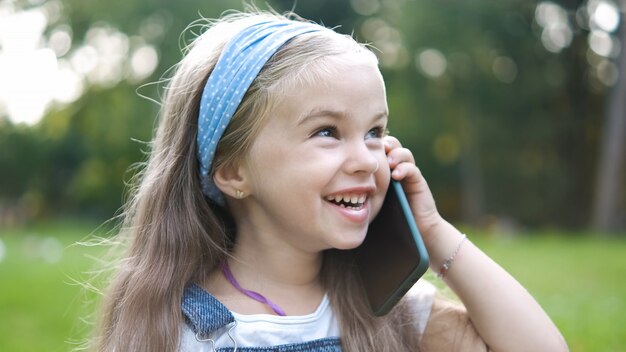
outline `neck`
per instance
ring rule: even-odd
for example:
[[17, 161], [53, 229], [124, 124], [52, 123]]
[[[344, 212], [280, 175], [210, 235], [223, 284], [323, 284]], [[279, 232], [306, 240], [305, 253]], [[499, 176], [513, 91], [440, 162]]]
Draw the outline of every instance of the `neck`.
[[[237, 231], [236, 242], [231, 254], [227, 259], [232, 275], [241, 287], [248, 291], [254, 291], [281, 308], [289, 315], [300, 315], [313, 313], [319, 305], [324, 295], [324, 290], [320, 278], [320, 274], [323, 256], [322, 251], [306, 250], [298, 243], [290, 243], [289, 238], [277, 234], [259, 230], [262, 226], [253, 226], [252, 221], [239, 221], [237, 225]], [[246, 295], [229, 283], [222, 271], [218, 268], [209, 275], [206, 288], [232, 311], [245, 314], [267, 313], [271, 311], [267, 305], [260, 303]], [[239, 213], [238, 219], [250, 219]]]
[[235, 276], [240, 283], [254, 286], [260, 289], [268, 289], [274, 291], [310, 290], [321, 286], [319, 276], [322, 263], [322, 253], [308, 253], [292, 247], [287, 244], [259, 234], [246, 235], [246, 232], [240, 232], [237, 238], [237, 243], [232, 252], [233, 258], [229, 259], [230, 266]]

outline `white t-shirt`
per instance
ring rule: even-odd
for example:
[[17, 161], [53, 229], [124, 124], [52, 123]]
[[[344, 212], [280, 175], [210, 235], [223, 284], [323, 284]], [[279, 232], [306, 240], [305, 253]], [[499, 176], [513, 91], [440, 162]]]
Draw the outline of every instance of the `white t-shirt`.
[[[237, 323], [217, 332], [216, 336], [211, 336], [215, 341], [215, 348], [234, 347], [233, 340], [237, 342], [237, 347], [264, 347], [305, 342], [324, 338], [340, 336], [339, 324], [326, 295], [314, 313], [298, 316], [279, 316], [267, 314], [260, 314], [246, 315], [232, 312]], [[431, 309], [436, 290], [433, 285], [423, 280], [419, 280], [407, 293], [411, 300], [418, 331], [423, 335]], [[212, 341], [198, 341], [190, 327], [185, 325], [182, 332], [181, 352], [196, 352], [213, 351]], [[232, 338], [227, 334], [229, 330]]]

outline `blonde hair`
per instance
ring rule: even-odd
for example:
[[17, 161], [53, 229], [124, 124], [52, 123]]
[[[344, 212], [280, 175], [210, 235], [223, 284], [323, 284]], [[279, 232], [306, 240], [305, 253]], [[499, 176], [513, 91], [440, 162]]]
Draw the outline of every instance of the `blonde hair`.
[[[207, 30], [192, 42], [167, 85], [159, 122], [149, 158], [127, 205], [123, 227], [118, 236], [126, 251], [118, 265], [103, 299], [101, 318], [94, 345], [100, 351], [176, 351], [179, 347], [183, 319], [180, 306], [185, 286], [192, 282], [202, 282], [225, 256], [232, 244], [234, 234], [229, 229], [228, 213], [208, 204], [201, 191], [196, 153], [197, 116], [203, 87], [226, 42], [241, 29], [267, 16], [277, 18], [278, 14], [257, 12], [228, 14], [214, 23], [209, 22]], [[295, 86], [316, 80], [320, 75], [329, 70], [343, 54], [352, 53], [370, 60], [377, 60], [367, 48], [352, 39], [329, 30], [304, 34], [289, 41], [269, 60], [250, 87], [219, 144], [213, 169], [240, 160], [247, 152], [274, 105], [283, 93]], [[332, 306], [339, 319], [343, 350], [348, 351], [386, 351], [417, 350], [417, 332], [402, 302], [388, 316], [377, 318], [371, 314], [346, 251], [328, 250], [325, 254], [321, 275]]]

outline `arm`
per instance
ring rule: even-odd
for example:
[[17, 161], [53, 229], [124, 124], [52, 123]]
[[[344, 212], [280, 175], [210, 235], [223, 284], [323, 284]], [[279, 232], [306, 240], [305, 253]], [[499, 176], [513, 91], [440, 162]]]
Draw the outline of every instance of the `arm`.
[[[447, 284], [457, 295], [466, 307], [469, 317], [479, 334], [492, 351], [568, 351], [567, 346], [559, 331], [533, 297], [507, 272], [468, 240], [461, 247], [444, 279]], [[462, 235], [457, 229], [442, 218], [438, 212], [432, 195], [426, 181], [415, 164], [412, 153], [407, 148], [402, 148], [399, 141], [392, 137], [385, 137], [385, 147], [393, 170], [392, 178], [402, 182], [417, 223], [429, 253], [431, 269], [437, 272], [443, 262], [453, 254], [462, 239]]]

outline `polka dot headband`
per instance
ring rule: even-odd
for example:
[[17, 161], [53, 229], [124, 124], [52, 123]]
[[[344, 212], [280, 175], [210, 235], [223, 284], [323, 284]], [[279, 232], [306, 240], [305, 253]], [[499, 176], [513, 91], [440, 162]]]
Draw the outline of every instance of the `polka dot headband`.
[[271, 20], [254, 24], [244, 29], [233, 37], [225, 47], [206, 83], [202, 95], [198, 119], [197, 152], [202, 191], [207, 198], [224, 207], [225, 202], [222, 194], [209, 176], [218, 143], [249, 87], [269, 58], [285, 43], [294, 37], [304, 33], [322, 30], [326, 29], [316, 24], [286, 20]]

